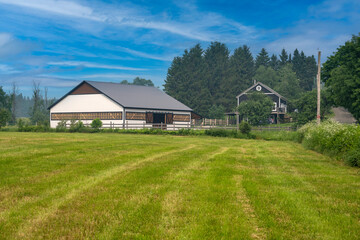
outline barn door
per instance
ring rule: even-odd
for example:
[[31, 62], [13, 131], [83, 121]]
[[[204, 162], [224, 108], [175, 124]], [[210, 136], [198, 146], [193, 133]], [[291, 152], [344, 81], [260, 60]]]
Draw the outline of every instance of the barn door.
[[146, 112], [146, 123], [153, 123], [153, 113], [151, 112]]
[[173, 114], [171, 113], [166, 113], [166, 124], [173, 124]]

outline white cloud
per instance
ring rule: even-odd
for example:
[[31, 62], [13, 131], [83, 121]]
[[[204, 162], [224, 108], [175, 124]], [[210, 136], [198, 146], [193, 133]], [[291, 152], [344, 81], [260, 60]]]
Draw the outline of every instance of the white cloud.
[[49, 62], [48, 65], [68, 66], [75, 66], [91, 68], [111, 69], [116, 70], [126, 70], [137, 71], [146, 70], [148, 69], [140, 68], [126, 67], [122, 66], [118, 66], [102, 64], [88, 62], [76, 61], [63, 61], [61, 62]]
[[16, 73], [19, 72], [14, 69], [14, 68], [4, 64], [0, 64], [0, 73], [3, 74], [9, 74]]
[[[142, 6], [138, 6], [132, 5], [131, 7], [119, 6], [115, 9], [108, 6], [103, 3], [97, 3], [95, 7], [86, 6], [76, 2], [59, 0], [19, 0], [15, 1], [11, 0], [0, 0], [0, 3], [12, 5], [44, 11], [50, 13], [72, 17], [96, 21], [116, 27], [126, 27], [156, 30], [173, 34], [187, 38], [206, 42], [220, 40], [224, 42], [231, 41], [238, 41], [253, 36], [255, 29], [232, 20], [215, 13], [198, 11], [195, 6], [189, 7], [192, 5], [187, 3], [186, 11], [181, 12], [179, 19], [170, 19], [162, 14], [158, 15], [152, 15], [144, 10]], [[220, 30], [219, 34], [213, 30], [214, 28]], [[75, 23], [71, 23], [73, 27]]]
[[104, 21], [106, 18], [93, 14], [93, 10], [89, 7], [70, 1], [54, 0], [15, 0], [17, 1], [11, 0], [0, 0], [0, 3], [13, 5], [35, 9], [52, 13], [57, 14], [65, 15], [73, 17], [83, 18], [98, 21]]

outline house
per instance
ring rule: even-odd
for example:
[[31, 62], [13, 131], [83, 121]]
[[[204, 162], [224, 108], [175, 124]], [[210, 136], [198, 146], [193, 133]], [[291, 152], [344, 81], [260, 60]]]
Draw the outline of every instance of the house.
[[103, 123], [103, 127], [124, 128], [129, 128], [160, 127], [163, 129], [176, 129], [190, 126], [192, 118], [199, 118], [199, 116], [193, 112], [193, 110], [165, 93], [157, 88], [153, 87], [132, 85], [128, 85], [117, 83], [89, 81], [83, 81], [73, 89], [49, 107], [50, 113], [50, 127], [55, 128], [61, 120], [66, 120], [69, 124], [71, 120], [81, 120], [85, 125], [91, 123], [93, 119], [99, 118]]
[[274, 103], [270, 118], [269, 120], [273, 123], [279, 123], [278, 119], [280, 119], [284, 120], [287, 112], [287, 99], [266, 85], [262, 83], [255, 80], [254, 79], [254, 84], [250, 87], [241, 93], [237, 96], [236, 95], [237, 101], [237, 106], [243, 101], [247, 101], [247, 94], [248, 94], [252, 92], [260, 92], [270, 97]]

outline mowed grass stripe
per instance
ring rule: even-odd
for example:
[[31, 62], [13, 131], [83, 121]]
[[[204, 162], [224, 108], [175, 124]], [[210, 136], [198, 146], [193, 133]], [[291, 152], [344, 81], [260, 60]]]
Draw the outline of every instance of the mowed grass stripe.
[[[70, 188], [76, 189], [82, 186], [84, 182], [88, 181], [88, 176], [93, 176], [108, 168], [129, 162], [133, 162], [142, 159], [146, 156], [151, 156], [159, 152], [178, 148], [178, 146], [163, 146], [159, 149], [151, 147], [151, 142], [144, 152], [142, 149], [134, 149], [130, 152], [120, 156], [122, 158], [117, 161], [115, 151], [109, 151], [112, 153], [100, 158], [101, 154], [92, 152], [92, 150], [89, 150], [90, 153], [78, 155], [76, 151], [72, 152], [73, 156], [69, 162], [67, 158], [68, 153], [63, 154], [62, 157], [66, 163], [61, 169], [61, 172], [57, 168], [54, 174], [43, 173], [36, 177], [38, 181], [34, 182], [32, 177], [23, 177], [21, 172], [17, 172], [19, 181], [14, 191], [11, 191], [14, 184], [1, 189], [1, 195], [6, 195], [0, 199], [3, 207], [0, 216], [0, 229], [7, 226], [14, 227], [21, 222], [17, 220], [23, 211], [26, 215], [22, 215], [22, 220], [25, 220], [38, 212], [41, 208], [45, 208], [50, 204], [53, 199], [60, 198], [67, 194]], [[55, 159], [39, 159], [44, 165], [49, 164]], [[12, 217], [16, 221], [11, 221]], [[44, 179], [43, 175], [47, 176]], [[50, 169], [53, 170], [52, 166]], [[87, 160], [82, 160], [84, 158]]]
[[57, 210], [60, 206], [65, 204], [70, 201], [78, 195], [83, 192], [98, 184], [108, 178], [110, 178], [117, 174], [125, 172], [134, 171], [135, 169], [143, 167], [145, 163], [160, 159], [172, 154], [177, 153], [188, 150], [194, 147], [193, 145], [187, 147], [170, 151], [163, 153], [157, 154], [137, 161], [126, 163], [122, 165], [115, 167], [109, 169], [101, 172], [93, 176], [88, 177], [81, 181], [73, 185], [75, 186], [69, 186], [70, 191], [63, 197], [52, 200], [50, 206], [39, 211], [37, 215], [35, 216], [23, 226], [19, 228], [18, 235], [21, 239], [29, 234], [29, 230], [33, 229], [33, 225], [38, 225], [39, 223], [44, 221]]
[[[355, 171], [345, 168], [339, 169], [338, 173], [333, 172], [334, 163], [330, 162], [326, 162], [326, 157], [320, 155], [318, 159], [314, 159], [314, 155], [310, 154], [302, 155], [300, 159], [296, 154], [289, 155], [293, 150], [298, 148], [297, 144], [289, 151], [285, 151], [285, 143], [279, 143], [277, 147], [278, 151], [285, 153], [278, 155], [269, 155], [265, 152], [273, 152], [274, 146], [264, 146], [264, 151], [255, 151], [249, 150], [246, 156], [238, 156], [239, 160], [246, 163], [247, 167], [243, 168], [241, 172], [244, 176], [244, 186], [250, 199], [253, 203], [254, 207], [256, 213], [270, 231], [270, 238], [315, 239], [356, 239], [357, 234], [356, 231], [349, 232], [349, 225], [354, 229], [360, 229], [359, 222], [350, 220], [359, 217], [359, 201], [350, 207], [346, 202], [339, 204], [339, 193], [355, 199], [359, 196], [358, 183], [353, 179]], [[328, 179], [332, 176], [347, 183], [340, 188], [334, 182]], [[326, 194], [331, 201], [325, 202], [322, 199]], [[315, 167], [312, 172], [308, 165], [313, 163]], [[342, 191], [350, 187], [349, 192]], [[346, 176], [341, 173], [347, 172]], [[338, 193], [337, 196], [332, 193]]]
[[[155, 233], [158, 216], [159, 202], [166, 191], [173, 175], [185, 168], [192, 162], [197, 160], [196, 156], [206, 154], [211, 149], [198, 146], [191, 146], [186, 149], [165, 155], [155, 161], [150, 162], [138, 167], [132, 171], [127, 171], [106, 179], [99, 184], [95, 185], [90, 189], [65, 204], [45, 221], [34, 225], [33, 230], [34, 238], [44, 237], [51, 238], [55, 235], [65, 235], [73, 239], [84, 238], [90, 238], [94, 235], [96, 239], [107, 239], [111, 238], [118, 239], [130, 238], [142, 236], [150, 236]], [[91, 212], [88, 212], [88, 200], [94, 208]], [[85, 227], [79, 230], [74, 223], [80, 223]], [[82, 217], [83, 211], [87, 212], [87, 218]], [[57, 231], [52, 230], [52, 226], [58, 226]], [[91, 227], [95, 224], [97, 228]], [[40, 232], [35, 230], [40, 228]]]

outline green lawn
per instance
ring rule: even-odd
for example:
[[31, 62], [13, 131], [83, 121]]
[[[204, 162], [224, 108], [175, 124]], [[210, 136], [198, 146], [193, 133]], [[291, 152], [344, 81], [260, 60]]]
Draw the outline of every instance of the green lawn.
[[358, 168], [352, 168], [318, 153], [304, 149], [301, 145], [291, 142], [231, 139], [226, 138], [112, 134], [27, 133], [0, 132], [0, 239], [206, 239], [360, 239], [360, 172]]

